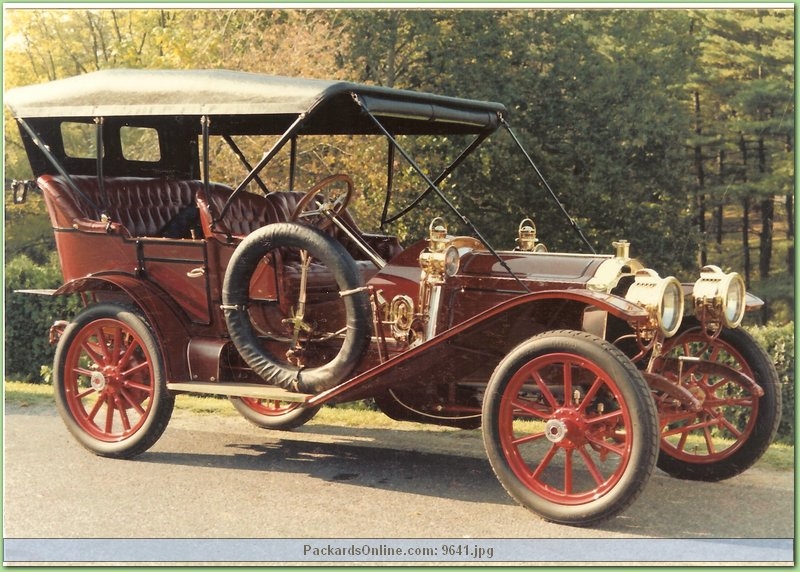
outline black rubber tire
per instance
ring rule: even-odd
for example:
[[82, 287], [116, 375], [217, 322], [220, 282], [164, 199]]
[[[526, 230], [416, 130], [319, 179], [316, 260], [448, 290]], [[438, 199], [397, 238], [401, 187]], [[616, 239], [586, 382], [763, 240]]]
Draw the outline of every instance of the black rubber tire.
[[[588, 333], [567, 330], [548, 332], [534, 337], [518, 346], [502, 360], [495, 370], [487, 387], [483, 408], [483, 440], [491, 466], [503, 486], [521, 505], [549, 521], [576, 526], [589, 526], [613, 517], [629, 506], [643, 491], [655, 467], [659, 438], [656, 409], [649, 389], [641, 374], [627, 357], [609, 343]], [[612, 420], [599, 421], [612, 413], [624, 426], [603, 427]], [[593, 457], [592, 462], [604, 480], [586, 475], [592, 471], [586, 457]], [[520, 407], [529, 403], [528, 426], [515, 425], [527, 412]], [[595, 387], [593, 394], [580, 385], [579, 380], [591, 380], [584, 384]], [[540, 375], [546, 390], [531, 376], [532, 372]], [[583, 390], [586, 404], [577, 397], [566, 398]], [[559, 395], [559, 370], [564, 386]], [[563, 490], [559, 490], [558, 480], [563, 480]], [[609, 453], [620, 448], [624, 454]]]
[[237, 397], [230, 397], [230, 401], [234, 407], [243, 417], [256, 426], [263, 429], [287, 431], [294, 429], [303, 425], [312, 419], [317, 413], [321, 406], [311, 407], [289, 406], [285, 412], [265, 414], [252, 405], [245, 399]]
[[[736, 351], [745, 363], [738, 365], [750, 370], [755, 381], [764, 391], [764, 395], [757, 399], [757, 416], [748, 435], [728, 449], [730, 454], [721, 451], [714, 455], [714, 459], [705, 458], [701, 455], [680, 455], [663, 442], [657, 464], [659, 468], [674, 477], [683, 479], [710, 482], [723, 480], [740, 474], [749, 468], [760, 459], [774, 439], [780, 422], [782, 409], [782, 398], [779, 377], [770, 357], [748, 332], [740, 328], [721, 330], [718, 341]], [[693, 332], [699, 332], [701, 327], [695, 318], [687, 318], [680, 331], [668, 343], [675, 345], [681, 343], [681, 339]]]
[[[352, 257], [339, 242], [313, 227], [295, 223], [276, 223], [260, 228], [249, 235], [238, 245], [231, 258], [224, 277], [222, 296], [225, 319], [232, 342], [246, 363], [267, 383], [305, 393], [317, 393], [335, 386], [352, 372], [371, 341], [371, 308], [368, 294], [365, 290], [355, 291], [362, 287], [362, 278]], [[281, 362], [263, 348], [260, 343], [246, 308], [249, 302], [250, 280], [258, 263], [271, 251], [283, 247], [305, 250], [330, 270], [334, 277], [340, 292], [351, 292], [343, 297], [346, 314], [346, 327], [345, 340], [337, 355], [323, 366], [305, 369], [290, 366]]]
[[[99, 456], [118, 458], [131, 458], [149, 449], [160, 437], [168, 425], [174, 406], [174, 396], [167, 391], [163, 360], [156, 338], [147, 322], [138, 312], [120, 305], [104, 303], [86, 308], [65, 328], [56, 348], [54, 364], [54, 381], [56, 406], [67, 428], [81, 445]], [[131, 423], [134, 427], [119, 429], [119, 423]], [[101, 331], [104, 341], [102, 350], [97, 342]], [[97, 353], [93, 356], [86, 348], [97, 347]], [[133, 362], [138, 366], [135, 374], [131, 372]], [[110, 403], [115, 405], [108, 414]], [[123, 347], [134, 349], [130, 351], [123, 351]], [[115, 427], [109, 427], [110, 419]]]

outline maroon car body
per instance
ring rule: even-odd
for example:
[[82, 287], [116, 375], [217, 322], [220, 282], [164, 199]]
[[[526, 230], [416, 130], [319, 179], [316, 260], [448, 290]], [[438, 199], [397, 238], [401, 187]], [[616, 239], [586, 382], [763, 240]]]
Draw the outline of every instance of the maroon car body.
[[[99, 455], [128, 458], [153, 446], [168, 424], [176, 393], [227, 395], [246, 419], [267, 429], [292, 429], [310, 420], [321, 405], [369, 399], [392, 418], [482, 430], [489, 459], [501, 483], [518, 502], [550, 520], [586, 526], [618, 514], [639, 495], [656, 465], [679, 478], [715, 480], [739, 474], [758, 459], [776, 434], [781, 393], [771, 360], [739, 326], [745, 311], [760, 306], [737, 275], [709, 266], [692, 282], [682, 284], [631, 258], [627, 241], [616, 242], [610, 255], [548, 253], [529, 218], [520, 223], [516, 245], [504, 251], [493, 248], [441, 190], [445, 180], [492, 132], [505, 129], [538, 173], [509, 124], [502, 104], [355, 84], [217, 71], [111, 70], [8, 91], [5, 102], [14, 114], [53, 227], [65, 283], [53, 295], [80, 294], [87, 307], [69, 322], [57, 322], [50, 333], [57, 345], [54, 369], [58, 409], [78, 442]], [[323, 173], [308, 190], [294, 191], [305, 142], [340, 137], [386, 140], [387, 198], [379, 228], [385, 227], [398, 162], [419, 176], [424, 195], [441, 199], [427, 235], [405, 247], [395, 235], [362, 232], [348, 207], [357, 193], [350, 175]], [[451, 136], [467, 140], [467, 146], [434, 178], [407, 153], [405, 138]], [[225, 145], [247, 173], [241, 181], [217, 181], [214, 149]], [[271, 191], [261, 178], [266, 167], [285, 164], [288, 191]], [[242, 147], [253, 139], [270, 142], [255, 157]], [[457, 236], [448, 233], [446, 218], [475, 232]]]

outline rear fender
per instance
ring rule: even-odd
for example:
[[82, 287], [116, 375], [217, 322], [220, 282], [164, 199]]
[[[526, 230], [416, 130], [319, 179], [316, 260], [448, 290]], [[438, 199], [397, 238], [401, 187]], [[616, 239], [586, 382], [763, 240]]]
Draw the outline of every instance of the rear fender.
[[[131, 275], [121, 274], [104, 274], [70, 281], [55, 291], [54, 295], [69, 294], [94, 293], [98, 299], [113, 298], [106, 300], [128, 304], [140, 310], [155, 334], [164, 360], [168, 380], [189, 379], [186, 347], [190, 338], [186, 320], [173, 301], [160, 289]], [[111, 293], [122, 293], [124, 297], [115, 296]], [[104, 292], [110, 295], [104, 296]]]

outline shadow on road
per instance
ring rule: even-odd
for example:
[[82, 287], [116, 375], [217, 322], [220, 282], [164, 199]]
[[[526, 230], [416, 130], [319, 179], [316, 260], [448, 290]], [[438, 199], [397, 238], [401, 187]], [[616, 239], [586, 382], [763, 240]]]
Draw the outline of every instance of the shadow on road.
[[433, 496], [480, 503], [514, 504], [497, 481], [486, 459], [454, 455], [393, 449], [372, 445], [335, 442], [330, 443], [292, 439], [273, 438], [267, 443], [238, 442], [224, 445], [226, 453], [200, 452], [179, 453], [151, 451], [138, 458], [136, 462], [146, 462], [272, 472], [297, 473], [325, 482], [346, 483], [355, 487], [366, 487]]
[[[183, 453], [152, 450], [138, 458], [137, 462], [143, 462], [297, 474], [326, 483], [335, 483], [353, 487], [352, 500], [358, 503], [360, 487], [470, 502], [508, 506], [515, 504], [496, 479], [474, 436], [463, 436], [463, 450], [459, 448], [459, 433], [439, 435], [424, 431], [397, 431], [385, 429], [360, 429], [315, 425], [290, 433], [268, 432], [245, 436], [236, 432], [218, 435], [219, 442], [199, 444], [197, 451]], [[671, 478], [657, 470], [639, 499], [618, 517], [594, 527], [599, 530], [665, 537], [785, 537], [793, 536], [793, 491], [776, 488], [769, 477], [753, 471], [721, 483], [688, 482]], [[760, 506], [771, 515], [768, 520], [749, 514], [747, 507]], [[437, 452], [412, 450], [416, 443], [429, 446], [433, 442]], [[537, 518], [520, 508], [520, 518]], [[439, 452], [450, 447], [455, 453]]]

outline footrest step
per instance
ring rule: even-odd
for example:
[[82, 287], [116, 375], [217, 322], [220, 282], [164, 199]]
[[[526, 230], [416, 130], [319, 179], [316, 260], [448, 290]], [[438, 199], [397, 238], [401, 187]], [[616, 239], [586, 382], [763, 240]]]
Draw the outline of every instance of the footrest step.
[[313, 396], [309, 394], [297, 393], [278, 387], [247, 383], [188, 382], [172, 382], [167, 384], [167, 388], [174, 392], [232, 396], [239, 397], [247, 397], [270, 400], [293, 402], [305, 402]]

